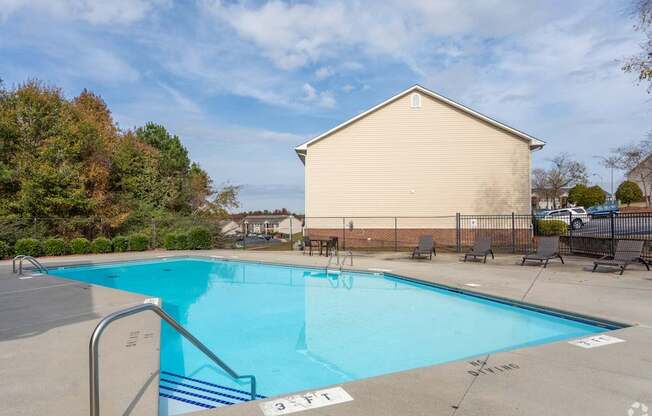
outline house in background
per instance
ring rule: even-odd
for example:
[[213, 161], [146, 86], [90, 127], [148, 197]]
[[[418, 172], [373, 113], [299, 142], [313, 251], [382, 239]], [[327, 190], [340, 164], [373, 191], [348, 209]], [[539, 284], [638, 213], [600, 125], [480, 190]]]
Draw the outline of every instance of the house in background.
[[652, 155], [648, 155], [638, 166], [626, 173], [626, 179], [636, 183], [644, 194], [644, 202], [630, 204], [635, 207], [647, 207], [651, 206], [652, 198], [651, 199], [652, 191], [652, 168]]
[[218, 225], [220, 226], [221, 233], [225, 236], [233, 236], [237, 234], [241, 231], [241, 225], [236, 222], [232, 220], [229, 219], [225, 220], [219, 221]]
[[244, 218], [242, 222], [242, 228], [245, 233], [256, 233], [267, 234], [278, 233], [290, 235], [302, 232], [303, 223], [301, 219], [293, 215], [249, 215]]
[[531, 207], [531, 152], [544, 146], [544, 142], [420, 86], [416, 85], [295, 148], [300, 160], [305, 164], [305, 229], [308, 236], [330, 236], [347, 229], [347, 235], [353, 235], [361, 242], [395, 237], [395, 225], [402, 244], [409, 245], [416, 243], [419, 234], [433, 234], [440, 243], [451, 244], [455, 241], [455, 214], [529, 214]]
[[536, 189], [532, 189], [532, 205], [533, 209], [554, 209], [564, 207], [567, 205], [567, 201], [570, 187], [566, 187], [561, 189], [561, 193], [560, 197], [550, 197], [546, 194], [545, 190]]

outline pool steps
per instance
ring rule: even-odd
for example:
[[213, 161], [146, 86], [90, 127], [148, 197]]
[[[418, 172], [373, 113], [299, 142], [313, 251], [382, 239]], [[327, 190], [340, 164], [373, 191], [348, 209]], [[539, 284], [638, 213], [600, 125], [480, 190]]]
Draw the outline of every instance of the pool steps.
[[[174, 400], [203, 409], [207, 409], [246, 402], [251, 400], [249, 392], [181, 375], [166, 371], [161, 371], [159, 387], [159, 396], [167, 399]], [[257, 398], [265, 398], [265, 396], [257, 395]]]

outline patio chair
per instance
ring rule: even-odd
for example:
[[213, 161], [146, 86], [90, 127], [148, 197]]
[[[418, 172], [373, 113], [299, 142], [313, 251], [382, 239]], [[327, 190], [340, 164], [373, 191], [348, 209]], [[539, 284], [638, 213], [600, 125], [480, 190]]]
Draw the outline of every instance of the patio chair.
[[421, 257], [422, 256], [428, 256], [431, 261], [433, 253], [436, 257], [436, 251], [433, 239], [433, 237], [429, 235], [423, 235], [419, 237], [419, 242], [417, 247], [415, 247], [412, 253], [412, 260], [417, 256]]
[[312, 256], [312, 250], [314, 246], [312, 241], [309, 236], [305, 236], [304, 238], [303, 236], [303, 254], [305, 255], [307, 248], [309, 251], [309, 255]]
[[526, 261], [538, 261], [544, 264], [544, 268], [546, 268], [549, 260], [556, 258], [560, 258], [562, 265], [565, 262], [559, 252], [559, 237], [540, 237], [539, 240], [536, 252], [524, 256], [521, 265], [522, 267]]
[[332, 236], [328, 238], [330, 239], [329, 240], [326, 245], [326, 253], [327, 257], [329, 255], [331, 251], [335, 250], [335, 252], [339, 251], [339, 240], [337, 236]]
[[495, 258], [491, 245], [492, 242], [491, 237], [485, 236], [479, 236], [475, 241], [473, 246], [469, 252], [465, 253], [464, 262], [466, 262], [468, 257], [473, 257], [475, 260], [479, 257], [483, 257], [483, 262], [486, 263], [487, 257], [490, 254], [493, 260]]
[[645, 241], [637, 240], [619, 240], [617, 244], [614, 256], [604, 256], [594, 262], [594, 266], [592, 272], [595, 272], [598, 266], [618, 267], [620, 270], [620, 275], [622, 275], [629, 264], [634, 263], [643, 263], [649, 272], [650, 268], [648, 262], [643, 259], [641, 255]]

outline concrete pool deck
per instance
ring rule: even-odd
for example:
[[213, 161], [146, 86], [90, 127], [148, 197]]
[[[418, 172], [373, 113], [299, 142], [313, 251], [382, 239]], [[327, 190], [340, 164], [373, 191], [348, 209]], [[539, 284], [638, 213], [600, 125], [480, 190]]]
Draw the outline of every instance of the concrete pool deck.
[[[381, 269], [421, 280], [632, 325], [608, 334], [627, 341], [591, 349], [580, 348], [565, 341], [350, 382], [340, 385], [355, 399], [351, 402], [300, 412], [317, 415], [571, 415], [625, 415], [635, 402], [652, 405], [652, 274], [635, 265], [622, 276], [606, 271], [590, 273], [591, 259], [568, 257], [566, 265], [551, 263], [546, 270], [537, 265], [519, 267], [520, 256], [500, 254], [487, 264], [461, 263], [457, 254], [441, 253], [432, 260], [411, 261], [406, 253], [362, 253], [354, 255], [354, 270]], [[49, 277], [19, 280], [11, 272], [11, 262], [0, 262], [0, 297], [11, 301], [0, 300], [0, 353], [3, 363], [0, 375], [5, 382], [0, 389], [0, 401], [3, 405], [0, 414], [87, 414], [88, 389], [87, 374], [87, 346], [91, 331], [101, 316], [143, 300], [137, 295], [86, 285], [93, 295], [79, 311], [75, 299], [79, 294], [71, 293], [58, 325], [48, 324], [48, 314], [32, 313], [34, 299], [22, 299], [20, 294], [39, 293], [38, 307], [48, 312], [61, 301], [54, 291], [66, 281], [71, 288], [82, 284]], [[118, 261], [181, 255], [212, 255], [226, 258], [325, 267], [327, 258], [293, 252], [211, 250], [195, 252], [169, 252], [161, 251], [42, 259], [46, 265]], [[125, 368], [131, 368], [131, 375], [107, 370], [107, 379], [118, 374], [133, 381], [128, 390], [145, 385], [153, 375], [152, 366], [158, 367], [158, 356], [153, 347], [142, 348], [138, 356], [123, 348], [121, 360], [115, 361]], [[198, 415], [263, 415], [258, 401], [194, 413]], [[157, 384], [150, 380], [133, 411], [114, 414], [153, 414], [152, 385]], [[42, 389], [61, 381], [76, 385], [70, 390], [60, 388], [54, 393], [41, 397]], [[153, 321], [130, 326], [159, 335]], [[123, 391], [117, 408], [124, 408], [128, 395]], [[138, 367], [132, 366], [149, 354], [150, 361]], [[44, 344], [57, 346], [56, 353], [44, 350]], [[32, 333], [20, 328], [43, 328]], [[67, 365], [51, 365], [53, 359]], [[66, 406], [74, 412], [60, 413]]]

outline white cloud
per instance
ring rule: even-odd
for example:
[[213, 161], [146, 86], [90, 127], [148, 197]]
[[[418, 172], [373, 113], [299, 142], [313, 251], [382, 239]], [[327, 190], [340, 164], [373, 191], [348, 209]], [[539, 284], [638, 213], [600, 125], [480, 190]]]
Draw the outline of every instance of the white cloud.
[[194, 114], [198, 114], [202, 113], [201, 107], [190, 98], [185, 95], [178, 90], [168, 85], [163, 83], [159, 83], [160, 87], [167, 91], [174, 100], [178, 107], [185, 112]]
[[22, 10], [26, 10], [30, 13], [43, 14], [59, 19], [65, 19], [80, 20], [95, 24], [124, 23], [132, 23], [142, 19], [159, 7], [170, 7], [170, 0], [48, 0], [0, 0], [0, 21], [7, 19], [12, 15]]
[[307, 101], [313, 101], [318, 98], [318, 94], [316, 90], [313, 86], [308, 83], [304, 83], [302, 87], [303, 90], [305, 94], [304, 99]]
[[276, 0], [263, 3], [234, 3], [217, 0], [205, 0], [203, 4], [206, 10], [223, 24], [229, 25], [243, 38], [253, 43], [281, 69], [295, 69], [338, 56], [343, 49], [353, 48], [367, 55], [379, 55], [403, 61], [417, 61], [415, 54], [424, 48], [441, 55], [459, 56], [462, 52], [449, 44], [434, 47], [429, 37], [486, 36], [503, 36], [529, 30], [553, 14], [564, 3], [559, 0], [543, 4], [535, 1], [505, 0], [498, 4], [484, 0], [443, 0], [435, 1], [423, 0], [408, 2], [393, 0], [383, 2], [369, 1], [348, 2], [342, 1], [319, 1], [312, 3], [289, 3]]
[[74, 76], [88, 78], [101, 82], [133, 82], [139, 79], [140, 75], [138, 71], [121, 58], [110, 51], [88, 47], [84, 47], [82, 53], [77, 57], [79, 65], [67, 67], [67, 72]]
[[308, 103], [315, 104], [325, 108], [332, 108], [336, 105], [336, 100], [334, 95], [331, 91], [326, 91], [318, 92], [312, 85], [308, 83], [304, 83], [302, 87], [304, 94], [303, 100]]
[[331, 77], [334, 73], [332, 69], [328, 67], [322, 67], [315, 71], [315, 76], [318, 80], [322, 80]]

